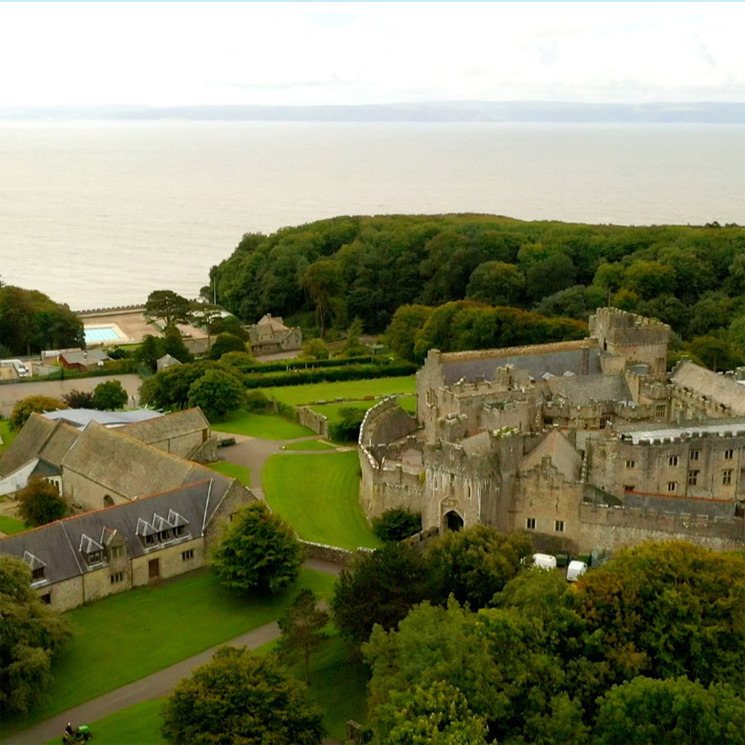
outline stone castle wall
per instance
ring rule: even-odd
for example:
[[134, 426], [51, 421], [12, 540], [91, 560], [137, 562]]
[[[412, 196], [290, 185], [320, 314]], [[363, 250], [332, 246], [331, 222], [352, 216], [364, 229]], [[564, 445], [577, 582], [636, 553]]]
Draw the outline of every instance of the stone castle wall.
[[300, 424], [307, 427], [315, 432], [325, 438], [329, 438], [328, 423], [328, 418], [324, 415], [314, 411], [310, 408], [306, 406], [297, 407], [298, 420]]

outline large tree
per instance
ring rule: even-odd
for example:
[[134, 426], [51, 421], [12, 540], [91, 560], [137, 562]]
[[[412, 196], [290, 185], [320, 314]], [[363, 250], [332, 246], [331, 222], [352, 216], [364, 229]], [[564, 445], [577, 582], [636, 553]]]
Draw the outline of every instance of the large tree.
[[0, 553], [0, 710], [6, 713], [26, 712], [36, 703], [44, 700], [46, 690], [52, 681], [50, 670], [52, 656], [59, 650], [70, 635], [69, 627], [63, 617], [42, 602], [31, 587], [32, 573], [28, 565], [19, 559]]
[[319, 647], [323, 639], [323, 629], [329, 621], [329, 613], [318, 606], [318, 601], [312, 590], [303, 587], [295, 597], [291, 605], [278, 621], [278, 625], [282, 634], [278, 645], [281, 653], [288, 658], [295, 652], [300, 652], [303, 657], [305, 669], [306, 684], [310, 685], [310, 653]]
[[100, 410], [116, 410], [124, 408], [128, 401], [129, 396], [119, 380], [109, 380], [98, 384], [94, 389], [92, 399], [93, 408]]
[[413, 606], [430, 597], [431, 593], [427, 564], [421, 552], [409, 545], [392, 543], [372, 553], [358, 553], [347, 568], [343, 569], [338, 580], [331, 605], [336, 625], [346, 637], [358, 644], [367, 641], [374, 625], [378, 624], [385, 629], [391, 628], [404, 618]]
[[302, 560], [302, 548], [293, 531], [278, 515], [274, 514], [261, 502], [254, 502], [238, 512], [227, 527], [213, 555], [212, 564], [221, 582], [231, 588], [247, 593], [253, 591], [276, 593], [284, 589], [297, 578]]
[[167, 740], [175, 744], [213, 745], [234, 743], [242, 745], [315, 745], [320, 742], [324, 733], [320, 711], [310, 700], [306, 687], [280, 666], [273, 654], [255, 655], [245, 648], [223, 647], [218, 649], [212, 661], [196, 670], [193, 675], [180, 683], [166, 703], [163, 712], [163, 733]]
[[68, 513], [68, 506], [60, 495], [57, 485], [42, 477], [31, 477], [24, 488], [18, 491], [16, 496], [19, 506], [19, 513], [25, 523], [35, 527], [60, 519]]
[[150, 293], [146, 302], [145, 310], [148, 315], [154, 318], [161, 319], [165, 328], [173, 326], [179, 323], [188, 323], [192, 306], [188, 300], [172, 290], [157, 290]]
[[210, 420], [223, 419], [228, 412], [241, 408], [245, 400], [245, 391], [241, 383], [236, 376], [223, 369], [212, 369], [206, 371], [202, 376], [193, 382], [189, 389], [189, 406], [199, 406]]
[[41, 413], [63, 409], [68, 407], [62, 400], [47, 396], [39, 395], [35, 395], [24, 398], [16, 403], [11, 413], [10, 422], [11, 427], [15, 430], [20, 430], [26, 422], [32, 413]]
[[317, 321], [319, 325], [321, 338], [325, 337], [328, 325], [332, 318], [339, 321], [344, 317], [344, 283], [340, 267], [337, 262], [329, 260], [323, 260], [314, 263], [309, 266], [303, 278], [303, 286], [312, 299], [315, 305]]

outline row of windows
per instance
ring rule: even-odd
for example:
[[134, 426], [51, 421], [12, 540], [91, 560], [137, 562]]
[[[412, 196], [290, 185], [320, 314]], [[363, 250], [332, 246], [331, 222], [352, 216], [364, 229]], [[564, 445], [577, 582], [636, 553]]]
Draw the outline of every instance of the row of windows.
[[[721, 481], [722, 485], [731, 485], [732, 481], [733, 469], [726, 469], [722, 471]], [[698, 484], [698, 477], [700, 472], [698, 470], [693, 470], [688, 473], [688, 486], [694, 486]], [[676, 491], [677, 487], [677, 481], [670, 481], [666, 483], [668, 492]]]
[[187, 550], [182, 552], [181, 555], [182, 561], [185, 561], [190, 560], [194, 558], [194, 549], [189, 549]]
[[[565, 528], [564, 521], [560, 520], [556, 520], [554, 523], [554, 528], [555, 532], [564, 532]], [[531, 530], [536, 530], [536, 518], [526, 518], [526, 529]]]
[[[679, 455], [672, 455], [668, 457], [668, 466], [674, 467], [679, 465]], [[689, 459], [692, 461], [698, 461], [700, 457], [700, 450], [695, 450], [689, 452]], [[734, 449], [728, 449], [723, 452], [724, 460], [732, 460], [734, 456]], [[635, 460], [630, 459], [626, 461], [626, 469], [634, 469], [636, 464]]]
[[123, 582], [125, 577], [124, 572], [117, 572], [110, 575], [110, 581], [111, 585], [116, 584]]

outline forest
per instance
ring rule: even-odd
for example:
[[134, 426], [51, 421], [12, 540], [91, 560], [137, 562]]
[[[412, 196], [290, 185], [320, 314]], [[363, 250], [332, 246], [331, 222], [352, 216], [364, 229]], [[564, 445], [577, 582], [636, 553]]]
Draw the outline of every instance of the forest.
[[[361, 318], [366, 333], [385, 333], [401, 305], [432, 309], [458, 301], [470, 301], [473, 307], [508, 307], [545, 316], [584, 322], [597, 307], [608, 304], [668, 322], [674, 331], [672, 348], [719, 370], [745, 363], [745, 229], [735, 225], [629, 227], [515, 220], [507, 217], [470, 214], [436, 215], [345, 216], [282, 229], [270, 235], [247, 233], [229, 258], [210, 270], [210, 285], [202, 291], [250, 324], [268, 312], [323, 335], [346, 328], [354, 318]], [[411, 350], [409, 359], [421, 358], [423, 341], [418, 351]], [[568, 325], [566, 338], [574, 338]]]

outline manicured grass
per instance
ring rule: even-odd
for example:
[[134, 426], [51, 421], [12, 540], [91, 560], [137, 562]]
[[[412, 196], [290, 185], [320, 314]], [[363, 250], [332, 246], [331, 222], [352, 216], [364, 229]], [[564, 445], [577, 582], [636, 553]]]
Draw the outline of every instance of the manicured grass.
[[270, 457], [262, 471], [263, 488], [269, 505], [294, 528], [302, 539], [352, 549], [363, 546], [376, 548], [382, 545], [369, 526], [359, 503], [359, 464], [357, 451], [320, 454], [280, 454]]
[[65, 614], [73, 631], [72, 639], [54, 660], [52, 668], [54, 683], [48, 692], [50, 701], [46, 706], [38, 707], [25, 717], [2, 722], [0, 737], [30, 726], [53, 715], [153, 673], [277, 618], [289, 604], [299, 587], [309, 587], [320, 597], [329, 598], [332, 594], [335, 577], [302, 569], [299, 580], [279, 597], [241, 597], [222, 587], [212, 572], [205, 571], [156, 585], [134, 589], [73, 610]]
[[[351, 408], [367, 410], [371, 408], [379, 402], [379, 400], [365, 400], [363, 401], [356, 401], [340, 402], [324, 404], [314, 404], [310, 406], [312, 410], [327, 417], [330, 425], [340, 421], [340, 411], [345, 408]], [[406, 411], [413, 414], [416, 412], [416, 396], [399, 396], [397, 400], [400, 406]]]
[[17, 433], [11, 429], [9, 420], [5, 419], [0, 419], [0, 439], [2, 442], [0, 445], [0, 453], [4, 452], [8, 448], [15, 438]]
[[311, 450], [315, 451], [322, 450], [330, 450], [335, 449], [336, 446], [324, 440], [305, 440], [299, 442], [289, 443], [282, 448], [285, 450], [298, 450], [307, 451]]
[[411, 376], [401, 377], [381, 378], [300, 385], [265, 389], [267, 396], [272, 397], [279, 401], [295, 406], [320, 401], [334, 402], [338, 398], [353, 400], [365, 398], [366, 396], [381, 397], [397, 394], [413, 394], [415, 390], [415, 377]]
[[25, 531], [29, 528], [24, 522], [8, 516], [0, 515], [0, 532], [9, 535]]
[[314, 435], [313, 431], [301, 425], [278, 416], [252, 413], [241, 410], [230, 414], [226, 417], [225, 421], [212, 424], [212, 431], [234, 434], [238, 434], [265, 439], [276, 440], [294, 439]]
[[209, 468], [229, 477], [237, 479], [240, 483], [249, 488], [251, 487], [250, 476], [250, 469], [246, 467], [223, 461], [213, 463], [208, 465]]
[[[161, 733], [162, 722], [161, 711], [167, 699], [161, 698], [138, 703], [93, 722], [83, 722], [90, 727], [94, 739], [106, 745], [168, 745]], [[62, 737], [56, 737], [44, 745], [59, 745]], [[83, 723], [73, 723], [74, 726]]]

